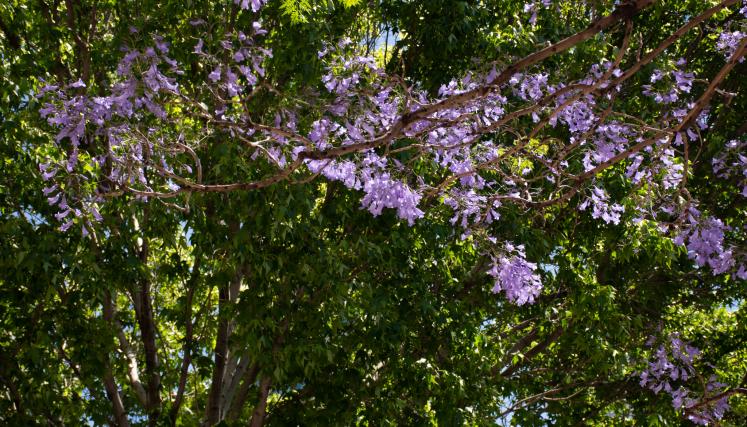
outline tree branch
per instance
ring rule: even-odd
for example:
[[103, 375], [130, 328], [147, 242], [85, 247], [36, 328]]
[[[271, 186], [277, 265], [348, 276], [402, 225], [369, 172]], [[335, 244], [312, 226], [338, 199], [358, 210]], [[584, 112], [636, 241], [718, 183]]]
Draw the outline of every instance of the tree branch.
[[147, 407], [147, 395], [145, 389], [140, 381], [138, 368], [137, 355], [129, 343], [120, 323], [116, 318], [116, 311], [115, 298], [110, 291], [105, 291], [105, 302], [109, 314], [111, 326], [115, 329], [121, 349], [127, 359], [128, 369], [128, 376], [132, 387], [138, 400], [143, 407]]
[[[129, 423], [124, 405], [113, 375], [108, 355], [105, 355], [105, 371], [103, 380], [107, 396], [112, 403], [115, 423], [120, 427], [129, 427]], [[106, 292], [104, 297], [103, 314], [103, 318], [112, 326], [114, 317], [112, 298], [110, 293]]]
[[222, 412], [221, 407], [221, 393], [226, 375], [226, 366], [229, 359], [229, 355], [228, 342], [231, 331], [231, 323], [227, 317], [226, 311], [238, 295], [238, 291], [242, 280], [244, 276], [244, 268], [238, 268], [232, 281], [219, 288], [219, 315], [218, 328], [214, 354], [215, 361], [206, 410], [206, 421], [207, 425], [213, 425], [220, 421]]
[[529, 350], [519, 362], [509, 367], [499, 375], [505, 378], [508, 378], [521, 368], [524, 364], [535, 356], [545, 351], [553, 342], [557, 341], [565, 330], [562, 326], [555, 329], [546, 339]]
[[191, 361], [192, 349], [194, 337], [194, 324], [192, 320], [193, 302], [195, 292], [200, 275], [201, 259], [201, 253], [197, 252], [193, 263], [191, 275], [186, 285], [187, 289], [186, 303], [184, 319], [185, 325], [185, 334], [184, 343], [182, 347], [183, 356], [178, 383], [176, 396], [169, 413], [169, 421], [172, 426], [175, 426], [179, 410], [182, 403], [185, 390], [187, 377]]
[[261, 427], [263, 424], [266, 411], [267, 401], [272, 380], [270, 375], [263, 377], [260, 383], [259, 394], [259, 401], [254, 409], [250, 423], [250, 427]]
[[[147, 386], [146, 390], [147, 398], [145, 409], [148, 414], [149, 425], [155, 425], [160, 415], [161, 408], [159, 362], [156, 341], [156, 332], [151, 293], [151, 281], [149, 277], [141, 278], [134, 291], [132, 297], [145, 355], [145, 363], [147, 378]], [[149, 246], [147, 240], [137, 236], [136, 247], [136, 252], [142, 265], [147, 267], [149, 252]], [[140, 227], [137, 219], [133, 218], [135, 231], [140, 233]]]

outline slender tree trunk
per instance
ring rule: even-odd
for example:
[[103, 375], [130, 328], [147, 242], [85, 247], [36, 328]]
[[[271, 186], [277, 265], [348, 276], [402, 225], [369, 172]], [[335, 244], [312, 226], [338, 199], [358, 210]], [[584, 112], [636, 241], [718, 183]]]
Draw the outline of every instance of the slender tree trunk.
[[266, 412], [267, 401], [272, 380], [270, 375], [263, 377], [260, 383], [259, 396], [259, 400], [253, 412], [250, 424], [251, 427], [260, 427], [263, 425]]
[[226, 317], [226, 310], [237, 298], [240, 285], [245, 273], [244, 267], [240, 267], [236, 272], [234, 278], [231, 282], [224, 285], [219, 289], [219, 318], [217, 335], [215, 347], [215, 364], [208, 397], [208, 402], [206, 410], [206, 425], [212, 425], [216, 424], [224, 417], [224, 412], [221, 406], [221, 393], [224, 388], [224, 382], [227, 376], [227, 366], [230, 354], [229, 355], [228, 343], [232, 328], [232, 322]]
[[[124, 405], [113, 375], [108, 355], [107, 353], [105, 364], [105, 372], [103, 380], [108, 399], [112, 402], [114, 415], [114, 421], [117, 426], [122, 427], [129, 427], [129, 423]], [[114, 303], [113, 298], [110, 292], [105, 292], [103, 308], [103, 319], [113, 325], [114, 317]]]
[[[156, 328], [152, 303], [151, 288], [152, 284], [148, 272], [137, 285], [132, 297], [134, 307], [145, 355], [145, 370], [147, 378], [146, 394], [147, 400], [145, 409], [148, 415], [149, 426], [155, 426], [160, 416], [161, 409], [159, 362], [156, 341]], [[138, 236], [136, 247], [141, 264], [147, 269], [149, 253], [148, 241]], [[135, 231], [140, 232], [141, 230], [136, 218], [133, 218]], [[147, 209], [145, 213], [147, 221]]]
[[192, 319], [193, 314], [193, 300], [200, 274], [201, 260], [201, 253], [197, 250], [195, 257], [190, 278], [186, 285], [187, 297], [185, 312], [185, 334], [184, 343], [182, 348], [183, 356], [176, 396], [169, 412], [169, 421], [170, 425], [175, 426], [179, 410], [181, 406], [186, 385], [187, 378], [191, 361], [191, 355], [194, 337], [194, 323]]
[[217, 336], [214, 351], [214, 359], [215, 363], [208, 397], [208, 401], [206, 411], [206, 423], [209, 427], [215, 424], [219, 421], [220, 409], [220, 393], [222, 381], [224, 375], [227, 355], [228, 341], [228, 321], [225, 317], [226, 304], [228, 301], [228, 284], [224, 284], [219, 290], [219, 318]]
[[249, 392], [256, 380], [259, 370], [259, 365], [255, 362], [243, 376], [241, 384], [234, 398], [229, 404], [230, 405], [227, 412], [226, 419], [232, 421], [237, 419], [240, 415], [245, 403], [248, 398]]

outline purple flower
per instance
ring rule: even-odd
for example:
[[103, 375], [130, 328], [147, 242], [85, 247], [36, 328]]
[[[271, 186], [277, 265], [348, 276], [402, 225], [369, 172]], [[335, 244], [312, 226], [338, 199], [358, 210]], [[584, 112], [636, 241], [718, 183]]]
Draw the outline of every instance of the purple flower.
[[[716, 395], [722, 391], [725, 385], [719, 382], [715, 376], [711, 376], [703, 389], [699, 381], [695, 385], [697, 389], [691, 389], [688, 380], [696, 376], [696, 370], [694, 366], [695, 359], [701, 353], [698, 349], [685, 343], [680, 339], [678, 334], [673, 334], [655, 351], [653, 360], [648, 363], [647, 369], [638, 374], [640, 378], [639, 386], [648, 388], [657, 394], [662, 391], [668, 393], [672, 399], [672, 404], [675, 409], [688, 409], [688, 418], [695, 423], [705, 425], [712, 423], [722, 418], [729, 407], [726, 397], [714, 401], [708, 399], [712, 396]], [[697, 390], [703, 395], [697, 395]]]
[[153, 37], [156, 47], [160, 52], [164, 54], [168, 53], [169, 50], [168, 43], [164, 41], [163, 37], [158, 35], [153, 36]]
[[268, 0], [234, 0], [234, 3], [240, 6], [241, 9], [244, 10], [251, 8], [254, 13], [258, 12], [261, 8]]
[[[725, 31], [720, 34], [716, 47], [718, 50], [723, 52], [727, 59], [728, 59], [734, 54], [738, 47], [742, 39], [747, 35], [744, 32], [738, 31], [729, 32]], [[738, 62], [743, 62], [745, 58], [741, 58]]]
[[217, 82], [221, 77], [221, 71], [220, 66], [217, 66], [210, 74], [209, 72], [208, 79], [213, 82]]
[[43, 180], [46, 181], [50, 179], [56, 175], [57, 171], [56, 167], [55, 169], [52, 169], [46, 172], [43, 172], [42, 175]]
[[[537, 265], [526, 260], [524, 254], [523, 247], [520, 246], [514, 250], [508, 252], [513, 252], [493, 261], [493, 266], [487, 273], [496, 279], [492, 292], [496, 293], [504, 291], [508, 300], [517, 305], [532, 304], [542, 291], [542, 285], [539, 275], [535, 273]], [[509, 244], [509, 248], [514, 247]]]
[[417, 208], [417, 206], [422, 196], [418, 193], [402, 182], [391, 179], [388, 173], [376, 174], [370, 177], [364, 177], [365, 182], [363, 188], [365, 195], [361, 201], [362, 207], [367, 209], [375, 216], [381, 215], [383, 208], [389, 208], [396, 209], [398, 217], [407, 220], [409, 225], [413, 225], [415, 220], [423, 217], [424, 212]]
[[[43, 188], [43, 190], [42, 190], [44, 195], [47, 196], [58, 188], [57, 184], [51, 185], [53, 186]], [[51, 205], [51, 202], [50, 203]]]
[[689, 216], [689, 223], [673, 241], [679, 245], [686, 245], [689, 258], [695, 261], [698, 266], [702, 267], [706, 266], [710, 267], [715, 275], [724, 273], [732, 269], [735, 263], [733, 251], [725, 245], [725, 233], [730, 229], [718, 218], [700, 216], [700, 212], [693, 208]]
[[60, 221], [66, 217], [67, 217], [67, 215], [71, 213], [71, 210], [69, 208], [65, 210], [57, 213], [56, 215], [55, 213], [55, 218], [59, 221]]
[[611, 205], [608, 203], [609, 197], [604, 190], [598, 187], [594, 187], [590, 198], [583, 202], [579, 207], [580, 210], [585, 210], [591, 203], [592, 207], [592, 217], [596, 219], [600, 218], [607, 223], [619, 224], [621, 215], [624, 211], [624, 207], [616, 203]]

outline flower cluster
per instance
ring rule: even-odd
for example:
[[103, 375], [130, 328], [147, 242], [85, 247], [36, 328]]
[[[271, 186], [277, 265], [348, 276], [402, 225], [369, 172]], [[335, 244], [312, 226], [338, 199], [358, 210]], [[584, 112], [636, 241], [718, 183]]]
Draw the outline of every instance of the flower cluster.
[[234, 0], [235, 4], [240, 6], [241, 9], [244, 10], [251, 8], [252, 12], [258, 12], [264, 5], [269, 0]]
[[[65, 221], [61, 228], [64, 232], [73, 225], [73, 217], [81, 217], [83, 234], [87, 234], [91, 219], [101, 220], [96, 205], [104, 200], [97, 193], [92, 197], [78, 197], [73, 193], [86, 188], [86, 182], [92, 181], [89, 171], [105, 171], [104, 182], [96, 186], [95, 193], [109, 191], [113, 183], [125, 186], [137, 183], [148, 184], [142, 163], [146, 156], [155, 156], [156, 147], [154, 142], [134, 139], [128, 122], [142, 119], [145, 114], [151, 114], [162, 121], [168, 116], [162, 104], [164, 95], [179, 95], [179, 89], [175, 79], [164, 74], [164, 68], [173, 75], [181, 74], [177, 62], [168, 56], [169, 46], [158, 35], [154, 39], [156, 46], [142, 51], [128, 50], [116, 70], [120, 81], [114, 84], [107, 95], [90, 97], [85, 95], [86, 84], [80, 80], [63, 88], [53, 85], [45, 85], [36, 97], [47, 99], [40, 111], [49, 124], [59, 129], [54, 141], [69, 154], [65, 160], [50, 159], [40, 166], [43, 179], [50, 182], [45, 192], [51, 205], [60, 209], [56, 219]], [[93, 146], [94, 141], [104, 140], [105, 151]], [[81, 163], [82, 155], [86, 156], [87, 162]], [[166, 168], [170, 167], [161, 159]]]
[[[701, 392], [697, 393], [691, 388], [690, 384], [698, 375], [694, 365], [701, 353], [699, 349], [683, 342], [677, 334], [673, 334], [655, 350], [653, 361], [649, 362], [647, 368], [639, 374], [639, 385], [649, 389], [657, 394], [663, 391], [669, 394], [672, 398], [672, 406], [678, 410], [683, 409], [689, 420], [697, 424], [706, 425], [721, 419], [729, 407], [726, 396], [719, 397], [726, 385], [717, 381], [715, 375], [709, 378]], [[657, 340], [652, 336], [647, 344], [651, 345]]]
[[608, 195], [604, 189], [597, 187], [593, 187], [591, 196], [579, 205], [579, 210], [586, 210], [591, 204], [592, 210], [592, 217], [596, 219], [600, 218], [607, 223], [619, 224], [621, 217], [621, 215], [624, 211], [624, 207], [616, 203], [610, 204]]
[[[141, 199], [178, 197], [183, 193], [221, 188], [259, 188], [286, 179], [301, 182], [320, 176], [360, 193], [362, 208], [377, 216], [389, 209], [410, 226], [425, 215], [421, 204], [425, 199], [440, 200], [450, 211], [451, 223], [467, 237], [497, 221], [509, 203], [528, 208], [567, 201], [592, 182], [589, 194], [578, 206], [606, 224], [619, 224], [625, 208], [594, 180], [597, 173], [617, 163], [626, 162], [628, 183], [646, 185], [646, 191], [672, 196], [684, 183], [685, 162], [678, 153], [707, 126], [708, 113], [701, 110], [695, 126], [667, 134], [661, 130], [677, 126], [692, 108], [689, 96], [695, 76], [686, 70], [684, 60], [653, 72], [645, 92], [663, 107], [652, 123], [615, 113], [610, 105], [621, 92], [625, 75], [618, 67], [623, 58], [596, 63], [574, 80], [559, 81], [559, 77], [537, 66], [499, 71], [493, 63], [443, 85], [435, 96], [399, 77], [388, 74], [373, 57], [361, 55], [359, 47], [348, 39], [322, 48], [317, 57], [326, 70], [317, 86], [298, 88], [300, 96], [284, 98], [275, 111], [251, 111], [255, 94], [274, 90], [266, 61], [272, 54], [259, 37], [267, 33], [257, 21], [246, 34], [240, 31], [214, 39], [209, 33], [197, 41], [193, 52], [204, 68], [204, 81], [185, 94], [179, 87], [180, 65], [168, 56], [169, 44], [158, 36], [147, 50], [126, 50], [113, 86], [98, 88], [103, 97], [87, 96], [84, 81], [61, 88], [49, 87], [40, 95], [49, 99], [42, 112], [56, 129], [60, 160], [43, 164], [43, 176], [51, 182], [46, 191], [52, 204], [59, 205], [61, 221], [79, 212], [97, 218], [92, 209], [110, 195], [129, 193]], [[243, 182], [202, 184], [199, 153], [211, 134], [235, 140], [246, 160], [259, 164]], [[522, 250], [511, 248], [495, 262], [496, 290], [504, 290], [511, 301], [530, 303], [541, 289], [535, 265], [526, 261]], [[715, 273], [728, 271], [734, 264], [724, 237], [712, 225], [689, 223], [680, 237], [698, 265], [709, 265]], [[257, 12], [266, 1], [235, 1], [242, 10]], [[532, 2], [527, 12], [550, 6], [549, 1]], [[721, 169], [737, 170], [730, 157]], [[193, 20], [193, 27], [208, 27], [204, 21]], [[194, 131], [195, 122], [205, 127]], [[672, 213], [678, 207], [666, 204]]]
[[463, 229], [467, 230], [471, 224], [477, 224], [482, 223], [489, 224], [501, 217], [497, 210], [501, 205], [498, 200], [489, 201], [487, 196], [479, 194], [472, 189], [454, 189], [444, 198], [444, 203], [452, 209], [454, 214], [450, 221], [452, 225], [460, 225]]
[[[725, 55], [726, 59], [729, 59], [735, 52], [738, 46], [742, 40], [747, 34], [741, 31], [723, 31], [720, 35], [715, 47]], [[738, 62], [743, 62], [745, 58], [740, 58]]]
[[493, 266], [488, 272], [489, 275], [495, 278], [495, 284], [492, 290], [495, 294], [504, 291], [507, 299], [513, 303], [520, 305], [533, 303], [542, 291], [542, 284], [539, 275], [536, 273], [537, 265], [526, 260], [525, 250], [523, 245], [515, 246], [509, 243], [506, 246], [504, 255], [498, 258], [493, 258]]
[[690, 207], [687, 217], [688, 224], [674, 239], [675, 244], [686, 245], [688, 255], [700, 267], [708, 266], [712, 269], [714, 274], [721, 274], [733, 269], [735, 262], [732, 249], [726, 247], [725, 234], [729, 229], [720, 219], [702, 215], [696, 208]]
[[671, 104], [681, 99], [684, 94], [689, 94], [692, 88], [692, 84], [695, 77], [693, 73], [685, 71], [686, 60], [681, 59], [676, 62], [676, 68], [670, 71], [666, 71], [658, 69], [653, 72], [650, 79], [651, 84], [643, 85], [644, 90], [643, 93], [653, 98], [655, 102], [662, 104]]
[[713, 170], [719, 178], [726, 180], [730, 179], [734, 179], [738, 180], [739, 184], [742, 188], [741, 195], [747, 198], [747, 155], [742, 153], [747, 153], [747, 141], [730, 140], [726, 145], [725, 148], [720, 154], [713, 158], [712, 163]]
[[390, 178], [389, 174], [384, 173], [370, 177], [364, 184], [364, 196], [361, 201], [361, 205], [369, 210], [374, 216], [378, 216], [382, 211], [383, 208], [392, 208], [397, 210], [397, 215], [401, 218], [407, 220], [410, 225], [413, 225], [416, 219], [423, 217], [424, 213], [417, 207], [420, 200], [421, 196], [404, 183]]

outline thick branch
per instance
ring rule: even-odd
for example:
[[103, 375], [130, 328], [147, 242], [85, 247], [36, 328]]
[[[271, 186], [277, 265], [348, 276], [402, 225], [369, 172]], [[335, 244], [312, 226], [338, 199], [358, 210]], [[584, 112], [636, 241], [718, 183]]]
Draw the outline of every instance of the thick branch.
[[79, 2], [75, 0], [65, 0], [66, 10], [66, 20], [68, 27], [72, 34], [76, 45], [76, 55], [81, 74], [81, 79], [85, 82], [89, 82], [91, 74], [91, 66], [90, 53], [88, 45], [81, 35], [82, 26], [80, 22], [78, 22], [76, 27], [76, 13], [75, 8], [80, 6]]
[[[259, 366], [256, 362], [246, 374], [244, 379], [227, 415], [226, 420], [235, 420], [239, 417], [248, 397], [251, 387], [254, 383], [259, 372]], [[281, 347], [285, 341], [285, 335], [290, 323], [290, 317], [286, 317], [280, 322], [278, 334], [273, 341], [272, 354], [274, 355]]]
[[[719, 86], [730, 72], [744, 55], [747, 48], [747, 38], [744, 38], [735, 52], [714, 78], [705, 91], [682, 120], [679, 125], [672, 129], [672, 134], [680, 133], [690, 127], [692, 123], [709, 104], [711, 99]], [[646, 148], [654, 144], [658, 141], [658, 137], [653, 137], [641, 142], [640, 143], [602, 163], [585, 173], [580, 175], [576, 178], [578, 182], [583, 182], [596, 175], [607, 168], [624, 160]]]
[[254, 363], [245, 374], [241, 377], [242, 382], [233, 400], [228, 402], [229, 407], [227, 408], [226, 420], [236, 420], [240, 415], [245, 403], [248, 398], [250, 389], [254, 384], [259, 372], [259, 367], [258, 363]]
[[120, 344], [120, 348], [127, 360], [128, 366], [128, 376], [132, 387], [140, 404], [146, 407], [147, 403], [147, 395], [145, 389], [140, 381], [138, 368], [137, 355], [129, 343], [120, 324], [115, 318], [116, 312], [116, 307], [113, 296], [108, 292], [105, 301], [108, 306], [110, 321], [112, 326], [115, 330]]

